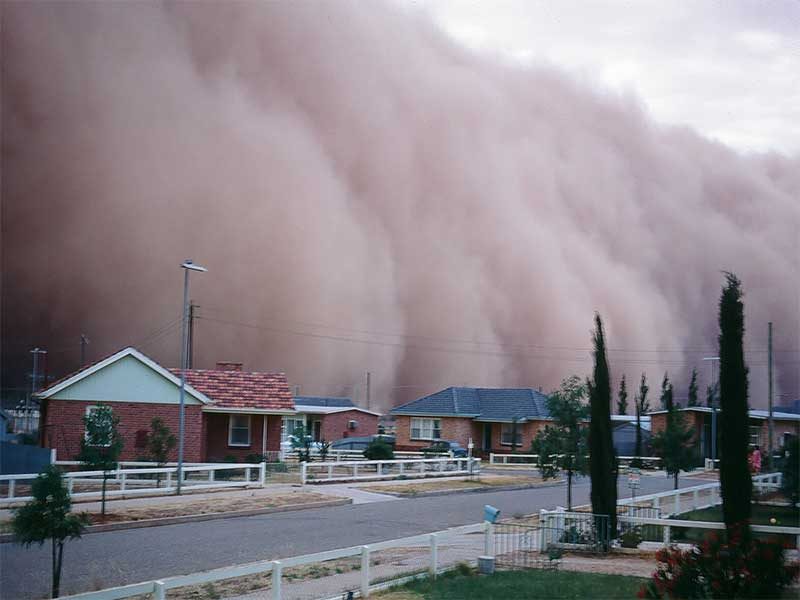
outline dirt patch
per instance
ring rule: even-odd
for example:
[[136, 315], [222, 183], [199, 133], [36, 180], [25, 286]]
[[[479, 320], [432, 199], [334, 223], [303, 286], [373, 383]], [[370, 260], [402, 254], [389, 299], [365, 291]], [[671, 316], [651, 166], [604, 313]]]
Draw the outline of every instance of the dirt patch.
[[320, 493], [310, 492], [292, 492], [267, 496], [240, 497], [234, 498], [213, 498], [176, 504], [136, 508], [114, 509], [112, 504], [104, 519], [99, 513], [90, 513], [91, 523], [96, 524], [111, 523], [192, 515], [211, 514], [265, 508], [270, 508], [319, 502], [332, 499], [331, 497]]
[[544, 481], [538, 477], [524, 477], [508, 476], [488, 477], [484, 476], [473, 480], [424, 481], [393, 485], [380, 485], [365, 487], [365, 490], [377, 492], [385, 492], [397, 494], [412, 495], [424, 492], [475, 489], [519, 485], [519, 486], [540, 484]]

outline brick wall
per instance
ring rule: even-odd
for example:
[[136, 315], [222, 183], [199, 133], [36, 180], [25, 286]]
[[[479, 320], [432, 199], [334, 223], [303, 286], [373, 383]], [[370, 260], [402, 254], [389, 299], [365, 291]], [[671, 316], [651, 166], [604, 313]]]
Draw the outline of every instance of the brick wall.
[[[179, 426], [179, 405], [169, 404], [108, 402], [115, 414], [120, 418], [119, 430], [124, 442], [121, 460], [136, 460], [144, 456], [146, 448], [137, 446], [137, 441], [141, 442], [144, 438], [143, 434], [136, 432], [150, 432], [152, 418], [158, 415], [177, 438]], [[102, 403], [95, 402], [66, 400], [47, 400], [48, 404], [43, 442], [48, 447], [57, 449], [58, 460], [73, 460], [80, 450], [80, 443], [84, 433], [83, 419], [87, 406], [94, 406]], [[203, 428], [201, 407], [197, 405], [185, 405], [185, 438], [184, 457], [187, 462], [202, 462]], [[177, 446], [169, 457], [171, 461], [177, 460]]]
[[[477, 446], [479, 441], [475, 438], [473, 421], [469, 418], [463, 417], [439, 417], [441, 428], [441, 438], [445, 440], [456, 441], [466, 447], [470, 436], [472, 436]], [[425, 447], [431, 444], [431, 440], [410, 440], [410, 429], [411, 417], [402, 415], [396, 416], [396, 450], [413, 450]]]
[[213, 462], [222, 462], [226, 456], [233, 456], [238, 461], [242, 461], [250, 454], [260, 454], [262, 451], [263, 419], [267, 418], [267, 451], [275, 451], [280, 450], [281, 417], [277, 415], [250, 415], [250, 426], [251, 430], [250, 445], [246, 447], [240, 446], [228, 446], [228, 437], [229, 414], [221, 413], [204, 413], [208, 432], [207, 439], [206, 460]]
[[[338, 440], [344, 437], [361, 437], [377, 434], [379, 416], [366, 413], [354, 410], [347, 411], [323, 415], [318, 415], [322, 422], [321, 427], [321, 438], [327, 441], [333, 441]], [[350, 420], [356, 421], [358, 425], [353, 429], [348, 429], [348, 423]]]

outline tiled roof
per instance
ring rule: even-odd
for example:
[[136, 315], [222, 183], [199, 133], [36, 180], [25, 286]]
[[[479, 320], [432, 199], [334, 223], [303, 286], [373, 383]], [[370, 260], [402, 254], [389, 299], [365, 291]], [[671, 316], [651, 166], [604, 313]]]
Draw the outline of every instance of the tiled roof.
[[309, 406], [332, 407], [354, 407], [353, 402], [350, 398], [340, 397], [328, 397], [306, 396], [297, 396], [293, 399], [297, 405]]
[[515, 417], [521, 420], [548, 418], [547, 397], [536, 390], [529, 388], [479, 388], [451, 387], [395, 408], [390, 414], [426, 414], [442, 416], [464, 416], [489, 421], [510, 421]]
[[[195, 389], [209, 397], [217, 408], [247, 408], [271, 410], [294, 410], [294, 402], [284, 373], [245, 372], [232, 370], [204, 370], [195, 369], [186, 371], [186, 382]], [[169, 369], [175, 375], [180, 377], [180, 369]]]

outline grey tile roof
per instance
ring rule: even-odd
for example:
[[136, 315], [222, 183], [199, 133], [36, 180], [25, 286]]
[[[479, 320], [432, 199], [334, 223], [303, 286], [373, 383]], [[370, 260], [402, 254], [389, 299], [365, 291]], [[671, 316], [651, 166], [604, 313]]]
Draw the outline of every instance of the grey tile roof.
[[491, 421], [510, 421], [515, 417], [521, 420], [543, 418], [548, 418], [547, 397], [536, 390], [529, 388], [481, 388], [451, 387], [394, 408], [390, 413], [395, 415], [410, 414], [426, 414], [442, 416], [462, 416]]
[[353, 402], [350, 398], [340, 397], [327, 397], [305, 396], [295, 396], [294, 398], [295, 404], [306, 406], [337, 407], [354, 407]]

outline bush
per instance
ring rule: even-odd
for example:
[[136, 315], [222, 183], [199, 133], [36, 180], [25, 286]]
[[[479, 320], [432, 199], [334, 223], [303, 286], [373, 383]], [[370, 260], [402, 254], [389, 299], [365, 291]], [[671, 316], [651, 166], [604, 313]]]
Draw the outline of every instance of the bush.
[[784, 458], [782, 468], [782, 490], [792, 503], [797, 503], [800, 499], [800, 438], [794, 436], [784, 450]]
[[392, 446], [382, 439], [375, 439], [364, 449], [363, 454], [367, 460], [390, 460], [394, 459], [394, 452]]
[[790, 585], [800, 572], [798, 564], [785, 565], [784, 547], [776, 542], [755, 540], [746, 528], [740, 528], [732, 533], [729, 541], [724, 543], [716, 533], [709, 534], [701, 545], [690, 550], [683, 551], [674, 546], [660, 550], [656, 555], [659, 565], [651, 580], [640, 589], [638, 596], [642, 598], [751, 598], [756, 599], [781, 597], [781, 591]]
[[620, 543], [623, 548], [637, 548], [643, 540], [641, 533], [640, 527], [635, 527], [623, 533], [620, 537]]

